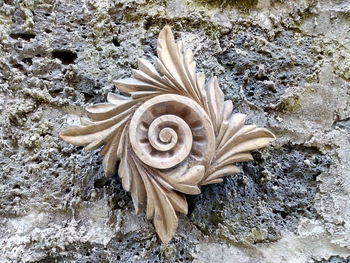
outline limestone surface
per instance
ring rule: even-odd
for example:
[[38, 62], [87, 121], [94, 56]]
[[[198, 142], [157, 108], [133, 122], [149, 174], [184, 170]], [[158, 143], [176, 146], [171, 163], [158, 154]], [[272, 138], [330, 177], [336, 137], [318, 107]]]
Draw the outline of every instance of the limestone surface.
[[[350, 4], [348, 0], [113, 0], [12, 0], [0, 0], [0, 262], [162, 262], [337, 263], [350, 262]], [[188, 196], [189, 214], [180, 216], [179, 228], [173, 240], [166, 246], [156, 236], [153, 224], [142, 215], [135, 215], [130, 194], [124, 191], [117, 174], [111, 178], [104, 177], [101, 158], [97, 150], [90, 153], [61, 141], [57, 136], [64, 127], [78, 124], [86, 106], [105, 101], [108, 92], [115, 92], [112, 80], [131, 76], [131, 70], [137, 68], [137, 57], [154, 60], [156, 53], [156, 38], [165, 25], [171, 26], [176, 38], [193, 50], [198, 70], [205, 72], [207, 78], [216, 75], [227, 99], [231, 99], [237, 112], [247, 114], [250, 122], [269, 129], [276, 134], [277, 140], [265, 149], [253, 152], [254, 162], [239, 164], [243, 172], [226, 178], [224, 183], [202, 187], [202, 195]]]

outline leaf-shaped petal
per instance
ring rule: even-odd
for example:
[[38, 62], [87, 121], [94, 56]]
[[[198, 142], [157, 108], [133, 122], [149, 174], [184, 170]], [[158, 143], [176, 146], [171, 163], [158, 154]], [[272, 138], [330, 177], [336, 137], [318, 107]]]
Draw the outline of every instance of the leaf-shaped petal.
[[231, 100], [228, 100], [224, 102], [223, 115], [223, 120], [227, 120], [232, 114], [233, 109], [233, 105]]
[[237, 166], [233, 165], [228, 165], [224, 167], [218, 170], [217, 170], [205, 178], [205, 179], [202, 183], [203, 185], [210, 184], [217, 182], [217, 179], [219, 179], [225, 176], [237, 173], [239, 173], [240, 169]]
[[228, 120], [224, 120], [220, 128], [219, 134], [217, 137], [218, 150], [220, 151], [220, 149], [223, 145], [227, 143], [227, 142], [240, 128], [244, 126], [244, 123], [246, 119], [246, 115], [245, 114], [235, 113], [237, 114], [232, 114], [230, 118]]
[[166, 194], [156, 183], [151, 184], [154, 192], [156, 196], [155, 202], [158, 204], [155, 207], [154, 220], [154, 224], [158, 234], [163, 243], [168, 243], [175, 234], [178, 224], [178, 219], [173, 206]]
[[173, 186], [175, 187], [173, 188], [179, 192], [190, 195], [196, 195], [201, 193], [201, 191], [197, 185], [193, 185], [178, 183], [174, 182]]
[[210, 115], [212, 122], [214, 126], [215, 133], [217, 134], [223, 120], [223, 115], [224, 97], [223, 93], [219, 87], [218, 82], [216, 77], [213, 77], [209, 82], [207, 88], [208, 100]]
[[123, 104], [124, 101], [128, 101], [133, 100], [130, 97], [121, 95], [119, 94], [111, 93], [111, 92], [107, 94], [107, 101], [110, 103], [114, 104], [118, 106], [118, 105]]
[[256, 129], [256, 126], [254, 125], [243, 125], [242, 127], [235, 131], [237, 132], [234, 133], [229, 135], [231, 136], [227, 138], [226, 141], [222, 141], [224, 142], [223, 145], [219, 146], [218, 148], [216, 157], [219, 158], [234, 146], [236, 145], [240, 136]]
[[210, 169], [213, 171], [220, 169], [225, 166], [229, 164], [239, 162], [252, 161], [253, 159], [252, 155], [248, 152], [244, 153], [240, 153], [232, 155], [228, 158], [223, 161], [222, 161], [219, 163], [213, 164], [213, 165]]
[[[181, 193], [193, 195], [200, 194], [201, 192], [198, 186], [198, 184], [202, 179], [205, 173], [205, 167], [202, 165], [198, 165], [196, 166], [195, 166], [185, 170], [184, 173], [178, 173], [177, 172], [175, 176], [170, 176], [161, 172], [155, 172], [157, 175], [156, 179], [157, 178], [161, 178], [166, 181], [170, 184], [172, 188]], [[170, 188], [168, 187], [164, 186], [168, 189]]]
[[182, 43], [180, 42], [176, 44], [174, 37], [171, 31], [170, 27], [166, 26], [159, 34], [157, 51], [159, 59], [156, 59], [156, 64], [160, 72], [167, 77], [167, 78], [173, 85], [178, 91], [182, 95], [189, 96], [197, 102], [201, 104], [202, 103], [201, 94], [198, 89], [195, 71], [195, 63], [193, 59], [193, 54], [191, 50], [187, 50], [183, 53], [182, 47]]
[[86, 146], [90, 144], [90, 149], [95, 148], [106, 142], [106, 140], [110, 136], [127, 121], [127, 117], [130, 115], [134, 108], [132, 107], [128, 109], [112, 118], [106, 120], [93, 122], [89, 125], [83, 126], [75, 126], [68, 128], [64, 130], [60, 133], [60, 137], [64, 140], [75, 145], [82, 146]]
[[275, 140], [275, 136], [269, 131], [265, 129], [261, 128], [259, 129], [255, 129], [254, 131], [250, 131], [241, 135], [241, 137], [237, 137], [237, 144], [232, 145], [228, 151], [224, 153], [221, 157], [217, 159], [218, 164], [219, 163], [225, 160], [238, 153], [252, 151], [250, 150], [255, 150], [263, 147]]
[[128, 161], [128, 151], [127, 147], [124, 147], [123, 156], [121, 159], [118, 170], [119, 177], [122, 179], [122, 185], [125, 191], [130, 191], [131, 187], [133, 174], [135, 173], [135, 172], [129, 164]]
[[202, 165], [198, 165], [193, 167], [192, 167], [186, 171], [186, 173], [181, 176], [181, 177], [177, 179], [178, 182], [183, 184], [196, 185], [201, 181], [204, 175], [205, 171], [205, 167]]
[[158, 78], [155, 79], [150, 76], [142, 71], [140, 70], [133, 70], [133, 74], [134, 78], [151, 85], [156, 86], [158, 87], [160, 91], [169, 92], [171, 92], [171, 88], [168, 85], [164, 84], [164, 81], [162, 81], [162, 78], [159, 82]]
[[[147, 195], [147, 217], [152, 218], [153, 216], [154, 225], [159, 236], [163, 243], [168, 243], [175, 233], [178, 225], [178, 221], [174, 206], [179, 210], [186, 211], [187, 207], [184, 207], [183, 203], [186, 199], [181, 199], [173, 194], [174, 192], [169, 192], [162, 187], [142, 166], [136, 159], [134, 163], [137, 168], [145, 187]], [[170, 200], [168, 195], [170, 193]]]
[[127, 93], [139, 91], [156, 91], [160, 89], [158, 86], [142, 81], [138, 80], [134, 78], [124, 78], [126, 79], [121, 79], [113, 81], [114, 85], [121, 91], [125, 93]]
[[139, 91], [137, 92], [131, 92], [130, 95], [131, 95], [133, 99], [138, 100], [148, 100], [153, 97], [159, 95], [163, 93], [160, 91]]
[[117, 115], [123, 112], [137, 104], [137, 101], [131, 100], [120, 100], [118, 104], [106, 103], [101, 103], [86, 107], [86, 111], [88, 116], [92, 119], [96, 121], [104, 120], [112, 118]]
[[130, 190], [136, 214], [138, 214], [144, 210], [147, 204], [146, 201], [148, 198], [146, 190], [146, 186], [142, 178], [141, 172], [135, 164], [133, 158], [129, 158], [125, 156], [125, 158], [128, 158], [128, 162], [130, 171], [131, 181], [131, 186]]
[[115, 174], [116, 170], [116, 166], [118, 161], [121, 157], [121, 149], [124, 149], [124, 145], [123, 141], [124, 139], [125, 127], [124, 126], [123, 131], [117, 133], [112, 140], [108, 141], [104, 146], [100, 153], [102, 155], [104, 155], [103, 164], [105, 174], [107, 177], [112, 176]]
[[64, 140], [75, 145], [80, 146], [86, 146], [86, 150], [92, 150], [96, 148], [105, 143], [107, 139], [113, 136], [114, 132], [123, 125], [125, 121], [121, 121], [114, 125], [105, 129], [96, 130], [95, 132], [87, 133], [94, 128], [94, 124], [86, 126], [77, 126], [68, 128], [62, 132], [61, 131], [60, 137]]
[[175, 210], [181, 213], [186, 214], [188, 213], [188, 205], [185, 196], [181, 194], [174, 191], [167, 192], [167, 194], [168, 198]]

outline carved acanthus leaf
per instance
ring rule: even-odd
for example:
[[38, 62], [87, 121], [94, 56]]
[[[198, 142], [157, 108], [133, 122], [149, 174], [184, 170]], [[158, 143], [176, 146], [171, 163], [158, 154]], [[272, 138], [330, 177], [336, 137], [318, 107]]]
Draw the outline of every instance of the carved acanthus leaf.
[[167, 243], [174, 236], [178, 223], [177, 212], [186, 214], [188, 209], [185, 194], [200, 195], [200, 185], [222, 182], [222, 177], [239, 172], [239, 168], [233, 163], [252, 160], [251, 151], [265, 146], [274, 140], [275, 136], [267, 130], [251, 125], [244, 125], [246, 115], [233, 112], [233, 105], [231, 101], [224, 101], [224, 95], [220, 88], [216, 77], [211, 78], [206, 85], [204, 73], [196, 73], [192, 50], [184, 50], [181, 42], [176, 43], [170, 28], [166, 25], [159, 35], [157, 52], [158, 56], [154, 65], [144, 59], [138, 60], [139, 69], [133, 71], [133, 77], [114, 81], [118, 90], [127, 95], [108, 94], [107, 102], [86, 107], [87, 118], [81, 118], [81, 126], [71, 127], [61, 132], [60, 137], [66, 141], [75, 145], [84, 146], [86, 150], [92, 150], [102, 146], [101, 153], [104, 157], [103, 165], [106, 177], [115, 174], [119, 162], [118, 174], [126, 191], [130, 190], [136, 213], [146, 212], [148, 218], [153, 218], [156, 231], [163, 242]]

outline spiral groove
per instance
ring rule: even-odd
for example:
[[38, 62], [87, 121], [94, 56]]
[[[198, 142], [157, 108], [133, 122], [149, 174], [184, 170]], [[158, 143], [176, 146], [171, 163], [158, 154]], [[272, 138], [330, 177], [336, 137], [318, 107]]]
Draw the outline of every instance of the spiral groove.
[[[190, 128], [188, 126], [182, 119], [175, 115], [164, 115], [155, 119], [151, 124], [148, 131], [148, 136], [150, 144], [156, 149], [160, 151], [168, 151], [174, 148], [178, 142], [178, 136], [185, 138], [186, 141], [181, 144], [188, 145], [192, 145], [192, 136]], [[188, 154], [190, 149], [187, 149], [185, 158]], [[181, 153], [185, 155], [185, 152], [181, 151]], [[170, 127], [176, 127], [174, 128]]]
[[129, 134], [132, 147], [138, 158], [146, 164], [154, 168], [163, 169], [171, 168], [183, 162], [186, 158], [190, 161], [205, 161], [211, 159], [212, 155], [211, 150], [214, 144], [214, 132], [209, 118], [203, 109], [197, 103], [190, 99], [179, 95], [168, 94], [166, 95], [160, 95], [149, 100], [140, 106], [134, 114], [129, 127]]

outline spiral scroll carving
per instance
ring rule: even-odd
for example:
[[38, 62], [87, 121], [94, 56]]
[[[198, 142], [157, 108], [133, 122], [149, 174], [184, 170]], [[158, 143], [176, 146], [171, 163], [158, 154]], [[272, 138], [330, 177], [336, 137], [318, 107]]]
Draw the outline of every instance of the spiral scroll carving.
[[213, 154], [214, 144], [214, 132], [209, 118], [205, 111], [195, 102], [187, 97], [171, 94], [167, 95], [161, 95], [147, 101], [138, 108], [131, 119], [129, 127], [129, 136], [132, 147], [138, 158], [148, 165], [155, 168], [164, 169], [171, 168], [179, 164], [187, 158], [187, 161], [191, 161], [204, 162], [208, 163]]
[[223, 182], [222, 177], [239, 172], [239, 168], [233, 163], [253, 160], [249, 151], [263, 147], [275, 140], [275, 136], [268, 130], [251, 125], [245, 125], [245, 114], [233, 113], [233, 103], [229, 100], [225, 100], [216, 78], [212, 78], [205, 84], [204, 73], [196, 73], [192, 51], [183, 49], [182, 42], [176, 43], [170, 28], [166, 26], [160, 33], [158, 41], [156, 67], [144, 59], [139, 59], [139, 69], [133, 71], [133, 77], [114, 81], [115, 86], [125, 95], [110, 93], [107, 98], [107, 102], [86, 107], [87, 118], [81, 118], [81, 126], [68, 128], [61, 132], [60, 137], [66, 141], [79, 146], [85, 146], [86, 151], [102, 147], [100, 153], [104, 156], [103, 165], [106, 176], [112, 176], [118, 173], [124, 189], [130, 192], [137, 213], [145, 211], [148, 218], [152, 218], [157, 232], [161, 240], [166, 243], [174, 236], [178, 223], [177, 213], [187, 213], [188, 208], [185, 194], [199, 194], [201, 185]]

